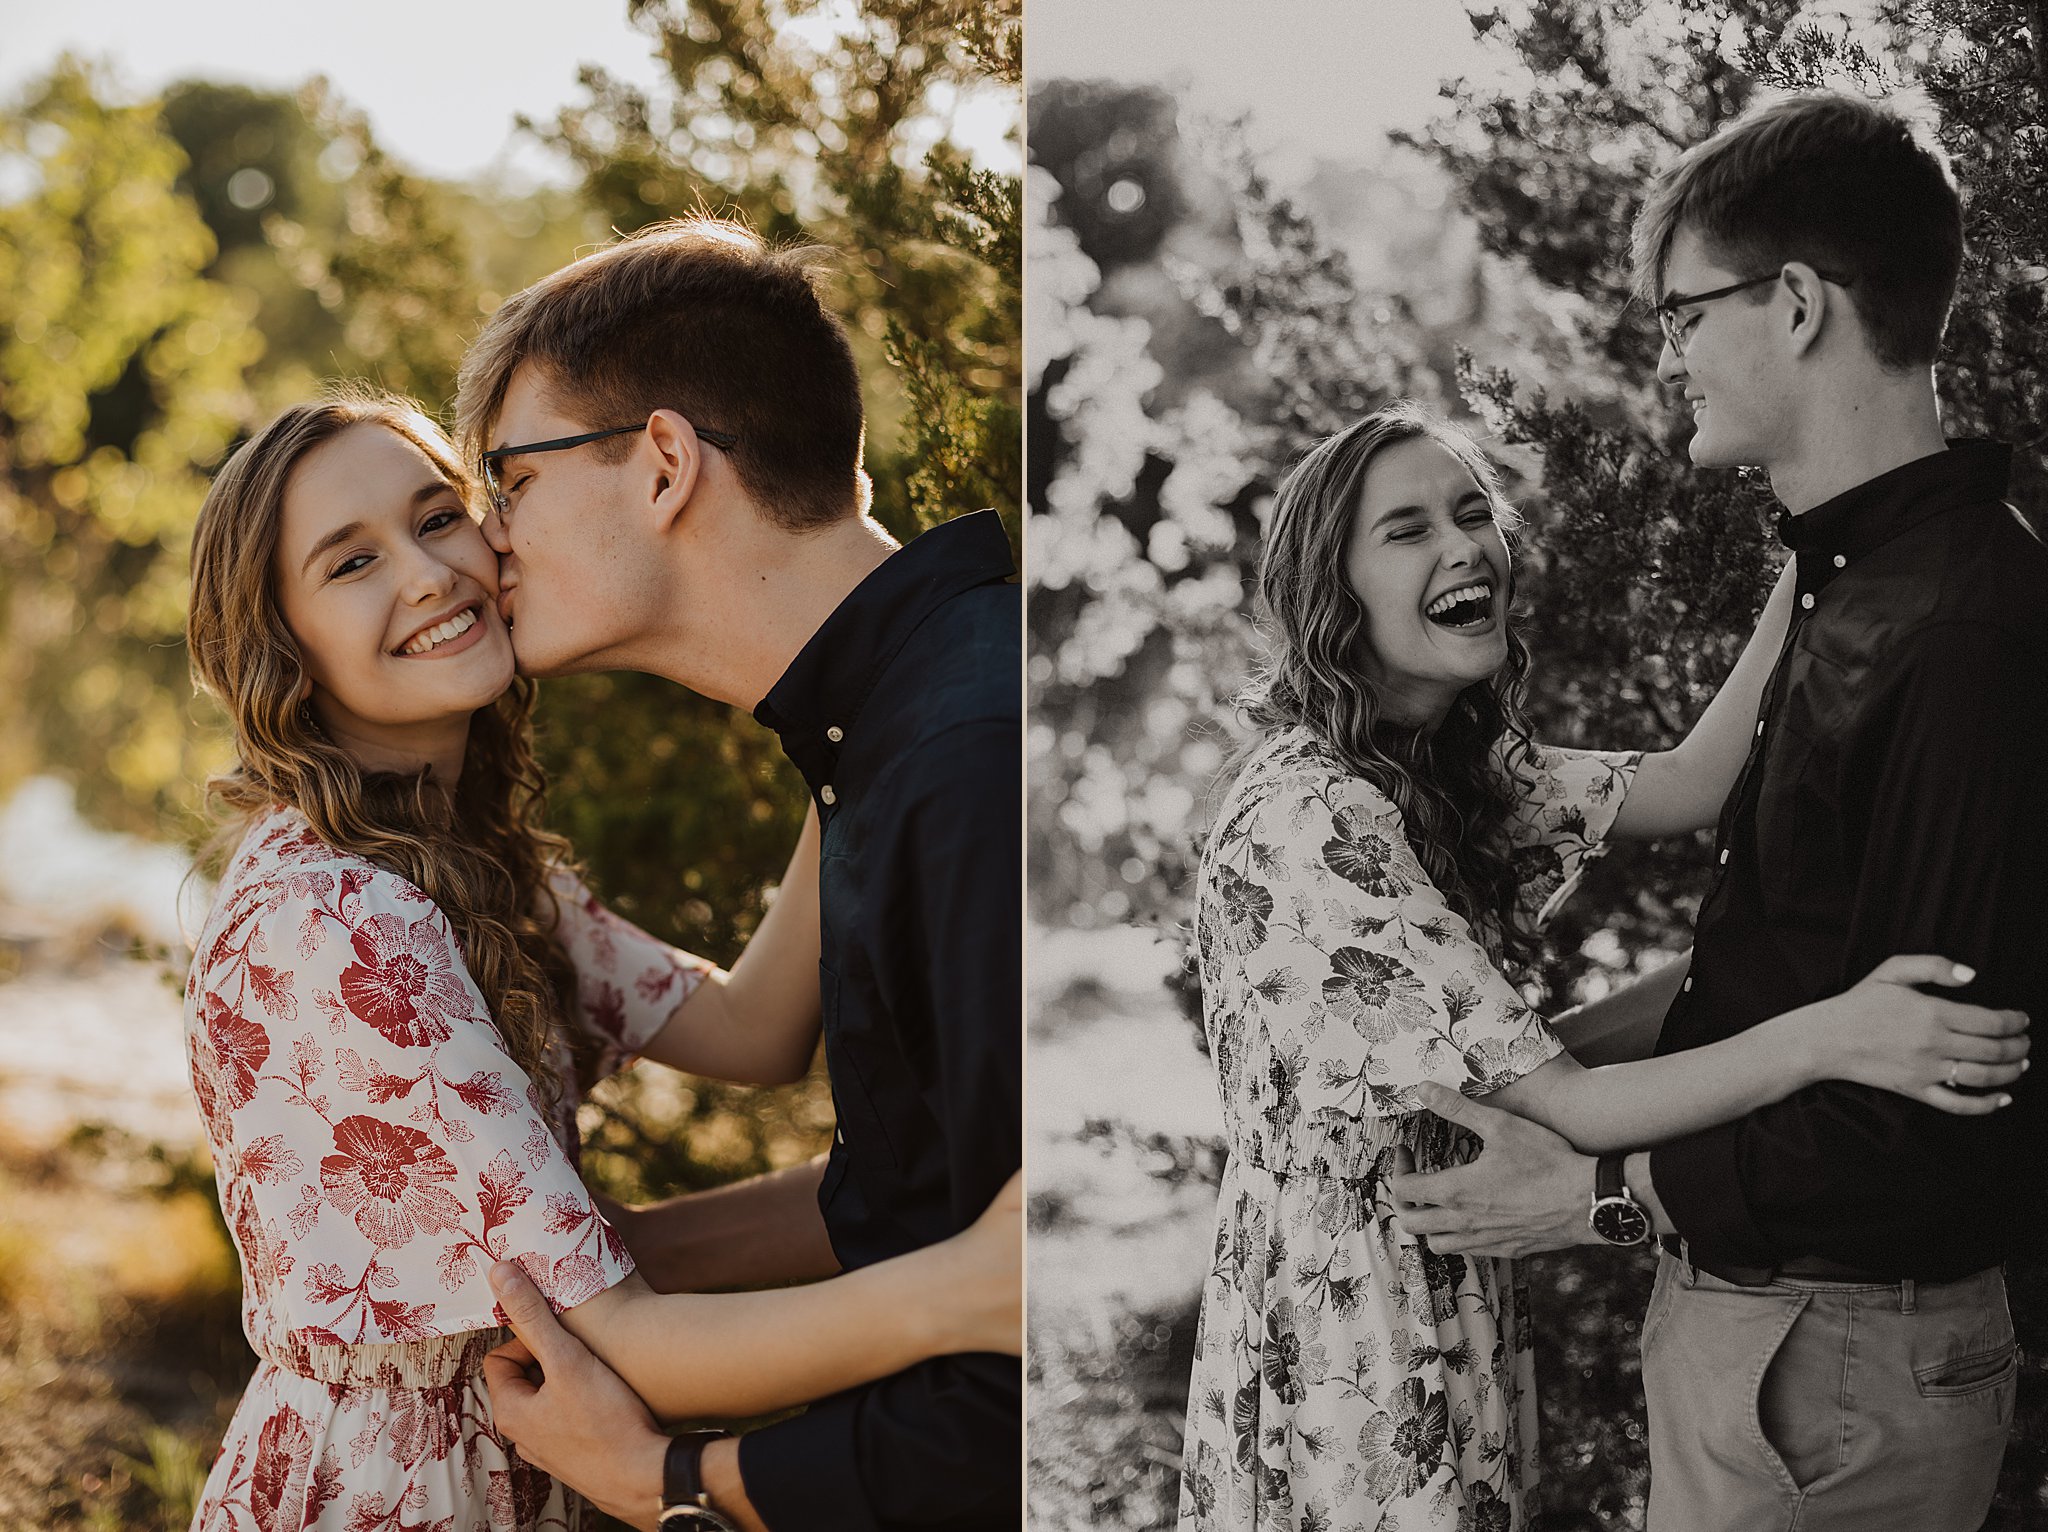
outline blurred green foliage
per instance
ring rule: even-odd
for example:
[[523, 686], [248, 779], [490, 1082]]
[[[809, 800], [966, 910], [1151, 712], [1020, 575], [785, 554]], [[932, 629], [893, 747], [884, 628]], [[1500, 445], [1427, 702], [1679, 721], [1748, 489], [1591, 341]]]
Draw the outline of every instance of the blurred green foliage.
[[[852, 333], [866, 388], [877, 513], [898, 537], [984, 504], [1000, 508], [1015, 538], [1022, 502], [1019, 178], [975, 170], [950, 130], [961, 109], [1021, 121], [1019, 0], [787, 0], [671, 7], [634, 2], [626, 9], [668, 67], [662, 86], [643, 94], [586, 70], [583, 102], [535, 133], [566, 157], [573, 184], [535, 190], [444, 183], [409, 171], [324, 82], [286, 93], [193, 79], [138, 101], [97, 69], [66, 58], [0, 112], [0, 798], [35, 772], [69, 778], [87, 815], [107, 827], [188, 844], [203, 836], [200, 785], [229, 755], [224, 719], [191, 692], [182, 640], [190, 528], [212, 471], [276, 409], [338, 378], [368, 378], [445, 411], [464, 346], [502, 299], [600, 241], [678, 212], [741, 212], [772, 240], [809, 240], [838, 252], [827, 296]], [[68, 1315], [35, 1328], [18, 1275], [90, 1299], [108, 1284], [16, 1224], [28, 1202], [0, 1185], [0, 1415], [18, 1426], [0, 1433], [0, 1525], [180, 1527], [251, 1359], [235, 1328], [232, 1261], [203, 1169], [176, 1181], [198, 1277], [163, 1276], [170, 1298], [123, 1311], [121, 1330]], [[650, 677], [618, 674], [546, 685], [536, 721], [553, 815], [614, 907], [663, 937], [730, 965], [757, 923], [798, 834], [806, 797], [773, 736], [742, 715]], [[821, 1073], [790, 1091], [756, 1091], [641, 1069], [607, 1085], [581, 1115], [585, 1171], [598, 1187], [637, 1201], [729, 1180], [822, 1150], [832, 1115]], [[147, 1259], [164, 1265], [166, 1242], [138, 1223]]]
[[[134, 102], [92, 68], [68, 59], [0, 114], [0, 754], [0, 792], [36, 770], [73, 778], [85, 810], [107, 826], [187, 841], [199, 834], [198, 786], [225, 759], [222, 720], [190, 691], [181, 644], [188, 531], [212, 468], [273, 410], [335, 378], [365, 377], [445, 409], [464, 345], [503, 297], [609, 235], [693, 209], [741, 213], [772, 240], [810, 240], [838, 253], [828, 294], [856, 339], [868, 392], [877, 512], [899, 537], [982, 504], [1000, 507], [1014, 533], [1021, 499], [1018, 178], [974, 170], [949, 128], [963, 104], [1021, 116], [1018, 0], [869, 0], [856, 8], [793, 0], [669, 7], [632, 0], [627, 12], [668, 67], [661, 88], [643, 93], [586, 69], [583, 101], [534, 133], [564, 156], [575, 184], [533, 192], [440, 183], [407, 170], [323, 81], [291, 94], [192, 80]], [[803, 815], [803, 792], [769, 736], [748, 719], [646, 676], [587, 677], [545, 688], [539, 725], [557, 822], [574, 837], [602, 891], [648, 928], [729, 964], [757, 921]]]
[[155, 822], [178, 797], [173, 784], [200, 775], [210, 756], [189, 715], [182, 652], [184, 553], [205, 470], [228, 446], [246, 409], [242, 377], [263, 353], [250, 299], [204, 275], [216, 248], [211, 229], [176, 184], [184, 160], [151, 107], [106, 104], [84, 68], [66, 62], [0, 121], [0, 160], [9, 194], [0, 204], [0, 619], [5, 636], [0, 663], [0, 773], [9, 778], [57, 764], [96, 778], [116, 820]]
[[592, 67], [581, 73], [588, 99], [535, 129], [578, 167], [586, 200], [620, 230], [702, 209], [738, 211], [766, 237], [814, 242], [841, 253], [830, 272], [838, 306], [870, 375], [892, 367], [900, 376], [870, 394], [870, 470], [876, 482], [875, 515], [900, 536], [966, 509], [995, 505], [1015, 537], [1020, 499], [1020, 218], [1016, 177], [972, 170], [962, 149], [937, 131], [962, 101], [980, 90], [1021, 87], [1021, 0], [861, 0], [859, 26], [835, 31], [826, 0], [629, 0], [629, 14], [655, 43], [671, 79], [655, 97]]

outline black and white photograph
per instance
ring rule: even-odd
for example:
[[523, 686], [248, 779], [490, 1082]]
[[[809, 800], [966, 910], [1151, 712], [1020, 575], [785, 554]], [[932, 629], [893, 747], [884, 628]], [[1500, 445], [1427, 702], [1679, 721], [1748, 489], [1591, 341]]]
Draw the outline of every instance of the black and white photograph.
[[2048, 353], [2048, 16], [2039, 5], [1660, 3], [1118, 5], [1032, 0], [1027, 21], [1029, 1518], [1033, 1527], [1373, 1529], [1972, 1529], [2044, 1525], [2048, 1292], [2038, 1273], [2044, 1099], [2026, 1069], [2030, 1020], [2048, 1001], [2048, 809], [2033, 770], [2048, 751], [2048, 482], [2043, 455]]

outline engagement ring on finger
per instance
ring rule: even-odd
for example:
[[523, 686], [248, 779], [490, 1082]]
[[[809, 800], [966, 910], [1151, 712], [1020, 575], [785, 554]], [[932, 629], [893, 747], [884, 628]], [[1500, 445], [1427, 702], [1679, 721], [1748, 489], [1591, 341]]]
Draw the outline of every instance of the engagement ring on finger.
[[1953, 1090], [1957, 1088], [1957, 1072], [1961, 1060], [1951, 1059], [1945, 1082], [1947, 1088]]

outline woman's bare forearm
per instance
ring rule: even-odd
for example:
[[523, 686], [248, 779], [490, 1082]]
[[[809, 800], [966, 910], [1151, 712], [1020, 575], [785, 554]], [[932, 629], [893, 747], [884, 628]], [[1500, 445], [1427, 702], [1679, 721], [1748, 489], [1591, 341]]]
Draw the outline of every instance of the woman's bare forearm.
[[1676, 959], [1666, 963], [1596, 1001], [1587, 1002], [1552, 1018], [1553, 1029], [1577, 1061], [1588, 1068], [1649, 1058], [1654, 1052], [1664, 1019], [1689, 970], [1690, 950]]
[[1789, 630], [1795, 584], [1794, 561], [1788, 561], [1759, 617], [1758, 624], [1731, 673], [1685, 738], [1673, 749], [1645, 755], [1610, 833], [1626, 838], [1653, 838], [1712, 826], [1753, 744], [1762, 695]]
[[674, 1068], [715, 1079], [763, 1084], [790, 1084], [804, 1077], [815, 1051], [821, 1022], [819, 975], [819, 825], [815, 808], [809, 812], [773, 903], [730, 972], [715, 969], [672, 1014], [643, 1050], [643, 1056]]
[[652, 1412], [665, 1421], [737, 1418], [780, 1410], [893, 1374], [931, 1357], [963, 1348], [944, 1304], [932, 1300], [952, 1279], [953, 1246], [942, 1243], [817, 1283], [756, 1293], [654, 1293], [637, 1275], [563, 1314], [563, 1323], [638, 1394]]
[[2027, 1065], [2026, 1015], [1947, 999], [1934, 991], [1971, 983], [1975, 971], [1935, 955], [1903, 954], [1887, 959], [1846, 992], [1801, 1006], [1719, 1042], [1669, 1056], [1583, 1069], [1566, 1053], [1493, 1094], [1494, 1104], [1551, 1127], [1585, 1152], [1650, 1146], [1734, 1119], [1825, 1079], [1885, 1091], [1948, 1113], [1981, 1116], [2011, 1105], [2011, 1095], [1990, 1089], [2017, 1081]]
[[1759, 1024], [1730, 1039], [1670, 1056], [1585, 1068], [1564, 1054], [1488, 1097], [1489, 1103], [1545, 1125], [1588, 1153], [1648, 1147], [1739, 1118], [1819, 1079], [1812, 1037], [1796, 1011]]

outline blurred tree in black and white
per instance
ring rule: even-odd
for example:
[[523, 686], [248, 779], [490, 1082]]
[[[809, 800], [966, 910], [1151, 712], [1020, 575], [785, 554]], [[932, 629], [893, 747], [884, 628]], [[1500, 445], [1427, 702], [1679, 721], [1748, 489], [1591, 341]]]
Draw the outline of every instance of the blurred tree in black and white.
[[[1780, 0], [1508, 0], [1465, 7], [1489, 68], [1444, 85], [1442, 110], [1361, 169], [1325, 167], [1281, 193], [1240, 125], [1195, 122], [1159, 89], [1073, 80], [1035, 81], [1031, 99], [1029, 329], [1033, 910], [1047, 928], [1182, 927], [1217, 773], [1239, 733], [1229, 702], [1257, 653], [1247, 603], [1260, 526], [1279, 476], [1309, 442], [1397, 394], [1430, 401], [1474, 429], [1507, 467], [1524, 513], [1522, 628], [1536, 655], [1531, 704], [1540, 736], [1560, 743], [1656, 748], [1678, 740], [1733, 663], [1778, 564], [1768, 487], [1753, 475], [1693, 469], [1684, 452], [1690, 425], [1656, 384], [1657, 324], [1631, 301], [1626, 231], [1655, 173], [1767, 93], [1821, 86], [1912, 97], [1935, 129], [1965, 190], [1970, 251], [1938, 378], [1950, 432], [2013, 442], [2016, 503], [2039, 525], [2048, 509], [2048, 314], [2048, 5], [1971, 0], [1815, 6]], [[1649, 1270], [1597, 1252], [1536, 1261], [1549, 1525], [1611, 1529], [1639, 1524], [1644, 1473], [1634, 1328]], [[1524, 988], [1546, 1010], [1597, 994], [1685, 946], [1707, 872], [1701, 838], [1616, 848], [1556, 923]], [[1994, 1527], [2027, 1525], [2048, 1506], [2048, 1376], [2030, 1360]], [[1169, 1473], [1055, 1474], [1065, 1500], [1134, 1527], [1170, 1514]], [[1147, 1350], [1122, 1341], [1093, 1386], [1156, 1415], [1149, 1438], [1109, 1432], [1114, 1447], [1172, 1455], [1174, 1402], [1130, 1394]], [[2014, 1302], [2029, 1357], [2048, 1348], [2048, 1294], [2033, 1273], [2018, 1272]], [[1138, 1133], [1130, 1145], [1170, 1179], [1200, 1170], [1201, 1149]], [[1167, 1330], [1192, 1324], [1192, 1307], [1156, 1318]]]

